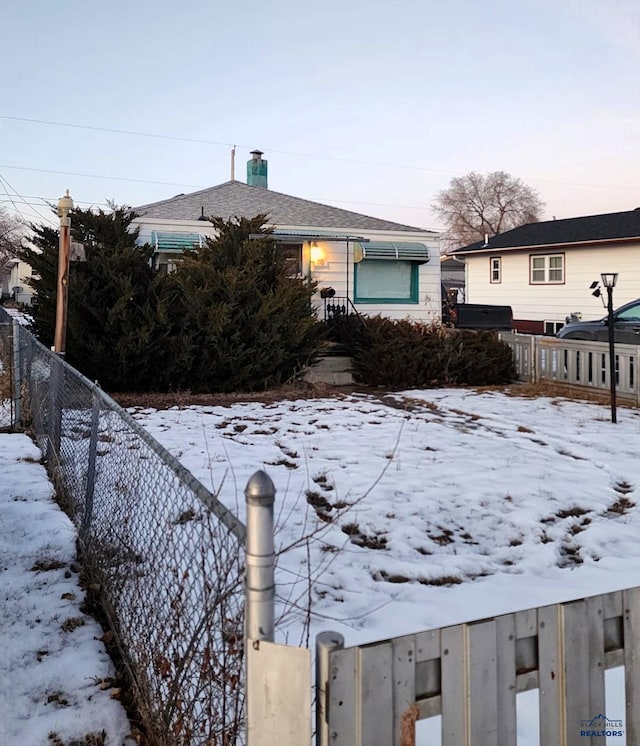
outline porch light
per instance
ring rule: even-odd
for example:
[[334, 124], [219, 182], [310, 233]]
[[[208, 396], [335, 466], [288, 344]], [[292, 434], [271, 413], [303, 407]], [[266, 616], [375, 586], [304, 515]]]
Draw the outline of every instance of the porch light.
[[310, 262], [316, 266], [325, 266], [325, 261], [326, 255], [324, 249], [318, 245], [316, 241], [311, 242], [310, 255]]
[[613, 288], [617, 285], [618, 273], [601, 273], [601, 279], [603, 284], [605, 288]]

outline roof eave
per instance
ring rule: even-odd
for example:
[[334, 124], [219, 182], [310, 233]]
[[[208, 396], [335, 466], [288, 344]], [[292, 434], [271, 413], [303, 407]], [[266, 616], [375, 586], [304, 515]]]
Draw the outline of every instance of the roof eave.
[[478, 249], [453, 251], [449, 256], [453, 257], [466, 256], [472, 254], [489, 254], [502, 252], [556, 249], [578, 248], [606, 244], [614, 244], [640, 242], [640, 236], [628, 237], [602, 239], [594, 239], [585, 241], [567, 242], [559, 242], [542, 244], [520, 245], [504, 247], [500, 247], [484, 246]]

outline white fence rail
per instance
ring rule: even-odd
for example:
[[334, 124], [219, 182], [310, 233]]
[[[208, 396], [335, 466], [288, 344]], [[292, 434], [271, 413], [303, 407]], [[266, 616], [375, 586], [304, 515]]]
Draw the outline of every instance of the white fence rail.
[[[367, 645], [329, 651], [328, 663], [320, 673], [319, 706], [325, 715], [318, 729], [316, 743], [346, 746], [415, 746], [415, 720], [442, 715], [441, 746], [515, 746], [517, 742], [516, 693], [538, 688], [540, 746], [581, 746], [604, 743], [601, 730], [624, 731], [627, 745], [640, 744], [640, 587], [560, 604], [536, 608], [469, 623], [404, 636]], [[625, 713], [607, 713], [605, 709], [605, 669], [622, 665], [625, 669]], [[619, 721], [607, 720], [605, 715], [614, 715]]]
[[[515, 363], [519, 379], [525, 381], [536, 382], [547, 381], [599, 390], [610, 391], [608, 343], [560, 339], [549, 337], [503, 332], [500, 336], [513, 350]], [[619, 398], [630, 400], [640, 405], [640, 345], [620, 345], [615, 346], [616, 390]]]

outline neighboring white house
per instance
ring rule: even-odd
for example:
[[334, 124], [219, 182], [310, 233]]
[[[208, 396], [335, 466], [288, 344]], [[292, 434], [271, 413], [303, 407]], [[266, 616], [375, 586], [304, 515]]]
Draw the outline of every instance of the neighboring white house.
[[2, 280], [1, 295], [3, 299], [10, 299], [22, 304], [30, 304], [33, 292], [26, 281], [31, 278], [32, 272], [30, 265], [16, 258], [12, 258], [5, 264], [6, 272], [2, 276]]
[[[207, 189], [134, 208], [139, 215], [133, 223], [140, 227], [140, 241], [155, 246], [155, 263], [161, 270], [171, 271], [175, 258], [187, 247], [201, 244], [205, 237], [214, 235], [213, 227], [207, 217], [251, 217], [266, 213], [278, 245], [290, 262], [292, 274], [311, 277], [319, 283], [316, 302], [321, 318], [325, 302], [369, 315], [379, 314], [395, 319], [408, 318], [430, 322], [441, 315], [439, 236], [436, 232], [372, 217], [269, 190], [267, 186], [267, 164], [260, 151], [254, 151], [247, 165], [247, 184], [233, 180]], [[336, 293], [328, 302], [321, 298], [320, 290], [328, 288]]]
[[593, 297], [590, 285], [604, 272], [616, 272], [620, 274], [614, 293], [614, 302], [617, 307], [640, 296], [640, 208], [630, 211], [588, 216], [528, 224], [450, 252], [455, 257], [466, 262], [466, 303], [510, 305], [513, 311], [513, 325], [517, 331], [554, 334], [571, 314], [580, 314], [583, 320], [597, 319], [605, 314], [601, 299]]
[[445, 255], [444, 255], [440, 257], [441, 269], [441, 279], [443, 291], [446, 295], [448, 302], [465, 303], [465, 262]]

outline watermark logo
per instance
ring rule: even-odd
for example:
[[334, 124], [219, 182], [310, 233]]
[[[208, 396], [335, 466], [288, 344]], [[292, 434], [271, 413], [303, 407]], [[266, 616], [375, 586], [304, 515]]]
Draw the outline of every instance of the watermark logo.
[[618, 719], [612, 719], [603, 714], [599, 714], [589, 719], [581, 720], [580, 727], [580, 736], [585, 737], [620, 737], [624, 735], [623, 721]]

